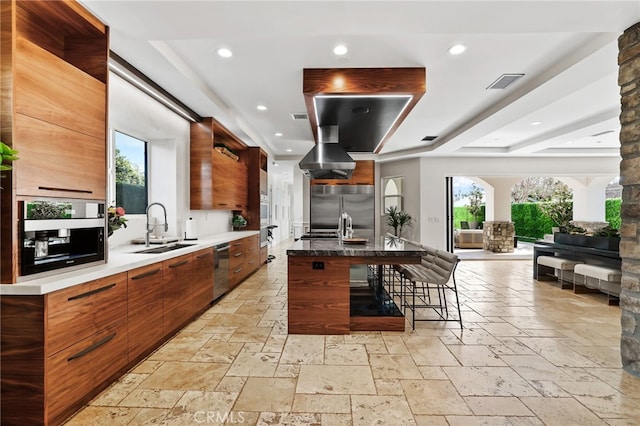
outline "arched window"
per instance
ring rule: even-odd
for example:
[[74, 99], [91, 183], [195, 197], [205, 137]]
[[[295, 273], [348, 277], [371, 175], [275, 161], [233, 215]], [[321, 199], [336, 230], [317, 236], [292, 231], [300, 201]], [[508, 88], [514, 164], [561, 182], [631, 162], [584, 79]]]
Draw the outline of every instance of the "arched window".
[[383, 203], [382, 201], [383, 215], [390, 206], [396, 206], [399, 210], [403, 210], [404, 184], [404, 177], [394, 177], [390, 178], [383, 178], [382, 183], [383, 192], [382, 193]]

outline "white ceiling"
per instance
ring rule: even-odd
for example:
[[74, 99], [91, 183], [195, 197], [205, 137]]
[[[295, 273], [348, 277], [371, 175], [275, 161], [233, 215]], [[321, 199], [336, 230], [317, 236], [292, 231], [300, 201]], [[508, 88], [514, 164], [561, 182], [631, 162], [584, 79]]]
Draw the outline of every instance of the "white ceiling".
[[[262, 146], [278, 161], [299, 159], [312, 147], [313, 137], [308, 120], [292, 120], [291, 113], [306, 112], [302, 90], [303, 68], [373, 67], [426, 67], [427, 92], [377, 156], [382, 161], [409, 155], [455, 156], [619, 156], [619, 95], [617, 83], [617, 39], [625, 29], [640, 21], [640, 0], [560, 1], [321, 1], [134, 1], [80, 0], [111, 28], [111, 49], [202, 116], [215, 116], [248, 144]], [[485, 89], [503, 73], [525, 73], [524, 77], [503, 91]], [[464, 43], [469, 49], [461, 55], [451, 56], [446, 50], [455, 43]], [[336, 57], [331, 50], [340, 42], [350, 49], [345, 57]], [[215, 53], [221, 46], [233, 50], [233, 57], [225, 59]], [[439, 136], [431, 145], [420, 140], [425, 136]], [[265, 112], [256, 110], [258, 103], [269, 107]]]

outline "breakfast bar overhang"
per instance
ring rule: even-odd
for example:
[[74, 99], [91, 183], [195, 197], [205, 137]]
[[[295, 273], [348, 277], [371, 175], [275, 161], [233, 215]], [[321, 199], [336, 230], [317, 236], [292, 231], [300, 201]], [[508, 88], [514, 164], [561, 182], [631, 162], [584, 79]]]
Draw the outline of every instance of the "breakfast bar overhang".
[[[288, 334], [348, 334], [352, 331], [371, 331], [375, 330], [404, 331], [405, 320], [384, 288], [385, 265], [410, 264], [420, 263], [422, 257], [425, 253], [422, 247], [394, 237], [386, 236], [374, 239], [364, 244], [352, 244], [338, 239], [332, 240], [298, 240], [287, 250], [288, 260]], [[367, 295], [362, 294], [362, 288], [354, 289], [351, 284], [351, 270], [353, 265], [366, 265], [370, 271], [369, 278], [369, 290]], [[363, 305], [374, 305], [379, 308], [376, 313], [371, 314], [371, 308], [365, 315], [359, 315], [354, 308], [364, 299]]]

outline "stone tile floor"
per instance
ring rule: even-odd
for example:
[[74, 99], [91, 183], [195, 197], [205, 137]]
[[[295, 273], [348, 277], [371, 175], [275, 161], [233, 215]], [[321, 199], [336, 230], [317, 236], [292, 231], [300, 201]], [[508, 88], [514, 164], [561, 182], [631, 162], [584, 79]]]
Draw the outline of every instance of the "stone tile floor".
[[287, 279], [285, 250], [289, 242], [270, 249], [277, 259], [265, 266], [120, 379], [69, 420], [68, 425], [195, 425], [199, 424], [294, 425], [583, 425], [640, 425], [640, 379], [621, 370], [619, 347], [620, 331], [620, 308], [607, 305], [605, 295], [577, 295], [550, 282], [533, 281], [530, 260], [460, 262], [456, 275], [461, 297], [465, 329], [461, 331], [456, 323], [418, 323], [414, 332], [409, 325], [405, 332], [361, 332], [343, 336], [287, 335], [286, 285]]

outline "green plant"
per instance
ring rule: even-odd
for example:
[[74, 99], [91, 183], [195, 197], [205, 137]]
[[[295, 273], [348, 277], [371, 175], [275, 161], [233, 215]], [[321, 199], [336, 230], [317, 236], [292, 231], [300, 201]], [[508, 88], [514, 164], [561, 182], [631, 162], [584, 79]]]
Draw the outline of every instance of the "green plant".
[[472, 216], [475, 222], [477, 222], [480, 215], [482, 211], [482, 207], [483, 193], [481, 189], [473, 183], [471, 191], [468, 195], [469, 197], [469, 203], [466, 207], [468, 211]]
[[555, 191], [551, 200], [552, 201], [544, 202], [539, 204], [540, 210], [546, 215], [560, 228], [567, 228], [573, 218], [573, 210], [572, 193], [566, 186], [558, 186]]
[[242, 228], [246, 226], [247, 222], [245, 218], [240, 214], [234, 214], [232, 220], [232, 226], [236, 228]]
[[[7, 171], [12, 169], [12, 162], [19, 159], [17, 156], [18, 151], [13, 149], [4, 143], [0, 141], [0, 171]], [[5, 176], [0, 174], [0, 178]]]
[[593, 236], [608, 237], [620, 237], [619, 230], [614, 228], [610, 226], [605, 226], [594, 231]]
[[562, 226], [560, 226], [560, 232], [570, 234], [575, 234], [584, 235], [588, 234], [586, 229], [569, 223], [569, 224]]
[[413, 219], [411, 215], [405, 211], [399, 210], [397, 206], [391, 206], [386, 209], [385, 214], [385, 222], [389, 227], [393, 228], [395, 236], [401, 236], [403, 227], [406, 226], [412, 226]]

